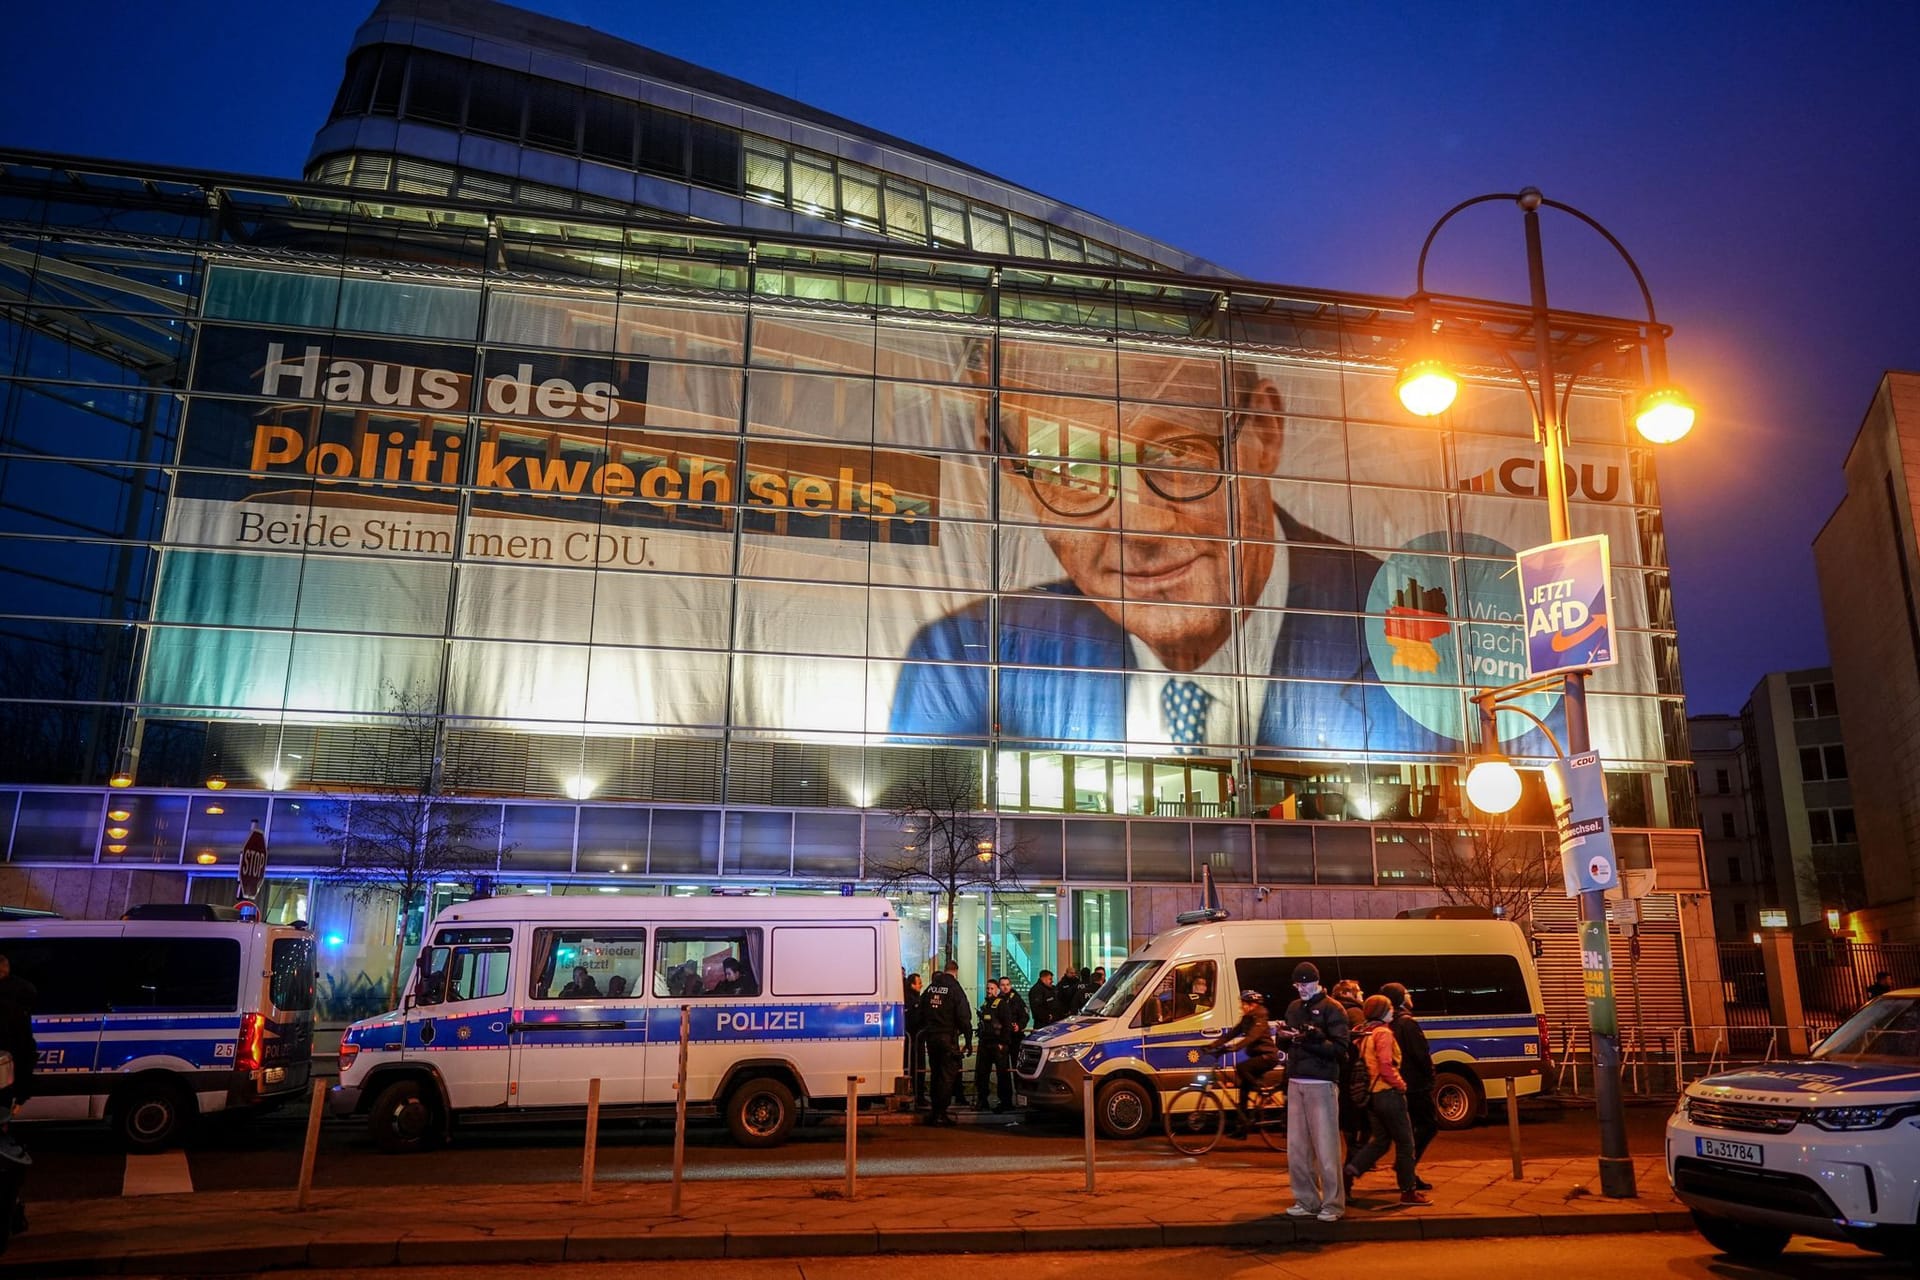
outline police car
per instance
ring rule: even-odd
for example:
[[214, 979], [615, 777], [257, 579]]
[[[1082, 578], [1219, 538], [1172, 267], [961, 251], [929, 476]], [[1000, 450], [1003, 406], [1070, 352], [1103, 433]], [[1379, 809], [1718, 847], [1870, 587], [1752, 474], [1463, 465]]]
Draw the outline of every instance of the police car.
[[1708, 1077], [1690, 1084], [1667, 1126], [1665, 1149], [1668, 1172], [1677, 1196], [1690, 1208], [1700, 1233], [1721, 1252], [1741, 1260], [1763, 1259], [1781, 1253], [1794, 1233], [1847, 1241], [1882, 1254], [1920, 1258], [1920, 988], [1907, 988], [1879, 997], [1861, 1009], [1803, 1060], [1767, 1064]]

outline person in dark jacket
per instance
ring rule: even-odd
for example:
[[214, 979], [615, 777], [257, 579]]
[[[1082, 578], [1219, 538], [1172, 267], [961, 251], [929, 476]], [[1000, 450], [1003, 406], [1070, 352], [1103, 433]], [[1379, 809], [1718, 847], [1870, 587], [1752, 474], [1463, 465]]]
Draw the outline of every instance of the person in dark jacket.
[[[1339, 1084], [1339, 1122], [1349, 1159], [1359, 1148], [1367, 1143], [1371, 1134], [1369, 1083], [1366, 1070], [1359, 1057], [1357, 1043], [1351, 1040]], [[1362, 1008], [1367, 997], [1357, 980], [1343, 979], [1332, 987], [1331, 994], [1341, 1005], [1347, 1016], [1350, 1030], [1356, 1032], [1366, 1024]]]
[[1312, 962], [1301, 962], [1292, 973], [1297, 998], [1289, 1005], [1284, 1019], [1289, 1030], [1287, 1100], [1288, 1172], [1295, 1203], [1287, 1211], [1290, 1216], [1316, 1216], [1323, 1221], [1335, 1221], [1344, 1215], [1343, 1154], [1338, 1119], [1338, 1090], [1350, 1040], [1350, 1027], [1344, 1010], [1321, 986], [1318, 968]]
[[950, 1114], [950, 1106], [960, 1077], [961, 1043], [964, 1037], [967, 1052], [972, 1050], [972, 1012], [958, 978], [958, 962], [950, 960], [943, 972], [936, 973], [921, 996], [920, 1007], [930, 1069], [930, 1108], [927, 1124], [949, 1126], [957, 1124]]
[[1880, 971], [1875, 974], [1873, 981], [1865, 990], [1865, 999], [1870, 1002], [1889, 992], [1893, 986], [1890, 971]]
[[1076, 970], [1068, 968], [1061, 977], [1058, 986], [1058, 1006], [1060, 1019], [1070, 1018], [1078, 1014], [1085, 1002], [1087, 994]]
[[[1412, 1014], [1413, 999], [1403, 984], [1387, 983], [1379, 993], [1393, 1003], [1394, 1014], [1391, 1028], [1401, 1051], [1401, 1073], [1406, 1083], [1406, 1101], [1413, 1134], [1416, 1160], [1422, 1157], [1440, 1128], [1434, 1097], [1435, 1073], [1430, 1047], [1423, 1029]], [[1415, 1187], [1421, 1191], [1431, 1191], [1431, 1185], [1416, 1176]]]
[[1260, 1080], [1278, 1064], [1278, 1046], [1271, 1029], [1270, 1016], [1263, 993], [1245, 988], [1240, 995], [1240, 1017], [1236, 1024], [1206, 1046], [1205, 1052], [1216, 1056], [1231, 1047], [1240, 1049], [1242, 1057], [1235, 1069], [1239, 1085], [1238, 1106], [1240, 1124], [1235, 1127], [1235, 1137], [1244, 1137], [1247, 1131], [1249, 1101]]
[[37, 993], [30, 982], [11, 978], [6, 957], [0, 954], [0, 1049], [11, 1056], [13, 1082], [0, 1090], [0, 1252], [4, 1252], [11, 1235], [26, 1230], [26, 1216], [20, 1192], [31, 1159], [13, 1137], [9, 1124], [13, 1110], [33, 1096], [37, 1053], [31, 1015], [31, 1001]]
[[1014, 1071], [1022, 1043], [1029, 1025], [1029, 1012], [1024, 1001], [1015, 989], [1012, 978], [1002, 977], [999, 981], [1000, 1003], [996, 1018], [996, 1024], [1002, 1049], [1000, 1061], [996, 1066], [996, 1111], [1004, 1111], [1012, 1107]]
[[1005, 1110], [1011, 1104], [1011, 1092], [1006, 1073], [1006, 1061], [1010, 1048], [1005, 1035], [1002, 1010], [1005, 998], [1002, 993], [1002, 979], [990, 978], [985, 984], [977, 1014], [978, 1023], [977, 1052], [974, 1075], [974, 1089], [977, 1109], [984, 1110], [989, 1108], [989, 1085], [996, 1073], [1006, 1094], [1005, 1103], [995, 1102], [992, 1108], [996, 1112]]
[[1032, 1025], [1036, 1029], [1049, 1025], [1063, 1016], [1060, 1008], [1061, 990], [1054, 984], [1052, 970], [1043, 970], [1027, 995], [1027, 1004], [1032, 1020]]
[[926, 1048], [923, 1033], [923, 1018], [920, 1007], [923, 983], [920, 975], [916, 973], [906, 977], [904, 1000], [904, 1027], [906, 1035], [906, 1055], [905, 1066], [909, 1076], [910, 1092], [916, 1110], [925, 1105], [927, 1094]]

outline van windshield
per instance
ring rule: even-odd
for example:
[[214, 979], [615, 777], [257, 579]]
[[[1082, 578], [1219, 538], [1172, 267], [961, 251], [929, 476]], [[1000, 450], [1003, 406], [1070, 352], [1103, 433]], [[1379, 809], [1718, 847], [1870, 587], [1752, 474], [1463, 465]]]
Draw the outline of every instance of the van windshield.
[[1140, 993], [1150, 987], [1161, 965], [1159, 960], [1129, 960], [1114, 972], [1107, 981], [1081, 1011], [1084, 1016], [1105, 1017], [1117, 1017], [1124, 1013]]
[[1882, 997], [1867, 1004], [1823, 1042], [1813, 1056], [1820, 1060], [1920, 1064], [1920, 1000], [1910, 997]]

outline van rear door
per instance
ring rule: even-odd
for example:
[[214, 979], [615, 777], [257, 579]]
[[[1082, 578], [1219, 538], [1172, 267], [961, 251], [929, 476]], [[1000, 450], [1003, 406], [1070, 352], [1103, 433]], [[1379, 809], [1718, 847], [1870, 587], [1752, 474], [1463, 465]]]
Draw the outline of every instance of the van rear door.
[[275, 929], [266, 931], [267, 979], [261, 1011], [265, 1020], [259, 1089], [265, 1096], [302, 1090], [310, 1077], [315, 996], [315, 947], [311, 933]]

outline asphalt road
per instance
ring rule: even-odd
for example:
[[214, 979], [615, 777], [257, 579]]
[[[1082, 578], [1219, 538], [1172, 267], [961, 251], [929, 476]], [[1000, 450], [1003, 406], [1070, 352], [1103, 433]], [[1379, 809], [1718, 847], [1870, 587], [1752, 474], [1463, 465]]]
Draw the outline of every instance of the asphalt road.
[[[290, 1110], [248, 1120], [210, 1118], [181, 1153], [129, 1160], [103, 1126], [59, 1125], [21, 1126], [17, 1131], [35, 1159], [28, 1195], [119, 1196], [131, 1181], [156, 1191], [237, 1190], [292, 1186], [296, 1184], [306, 1117]], [[458, 1129], [450, 1146], [413, 1155], [386, 1156], [373, 1149], [363, 1121], [329, 1121], [323, 1128], [315, 1179], [321, 1187], [568, 1182], [579, 1178], [584, 1125], [469, 1126]], [[863, 1177], [1071, 1168], [1083, 1159], [1082, 1137], [1074, 1122], [1048, 1118], [1005, 1127], [986, 1125], [937, 1130], [908, 1124], [862, 1125], [859, 1170]], [[686, 1176], [695, 1180], [837, 1177], [844, 1171], [844, 1129], [837, 1123], [802, 1126], [786, 1146], [761, 1152], [739, 1149], [716, 1122], [689, 1127]], [[612, 1120], [602, 1124], [597, 1175], [606, 1180], [664, 1180], [670, 1175], [671, 1125]], [[1598, 1154], [1598, 1138], [1592, 1111], [1545, 1104], [1523, 1107], [1522, 1153], [1541, 1157]], [[1503, 1122], [1438, 1136], [1427, 1158], [1506, 1160], [1508, 1138]], [[1155, 1135], [1133, 1143], [1101, 1142], [1102, 1167], [1179, 1169], [1189, 1163]], [[1222, 1143], [1205, 1161], [1279, 1173], [1285, 1158], [1259, 1144]], [[1649, 1105], [1628, 1107], [1629, 1147], [1637, 1153], [1657, 1150], [1668, 1107]]]
[[[1651, 1234], [1327, 1244], [1269, 1249], [1175, 1249], [935, 1256], [756, 1260], [730, 1259], [724, 1264], [726, 1280], [896, 1280], [907, 1265], [917, 1280], [978, 1280], [984, 1276], [1017, 1276], [1024, 1280], [1116, 1280], [1127, 1276], [1205, 1277], [1209, 1280], [1324, 1280], [1345, 1276], [1417, 1277], [1421, 1280], [1487, 1280], [1491, 1277], [1560, 1276], [1583, 1280], [1760, 1280], [1779, 1276], [1800, 1280], [1868, 1280], [1911, 1273], [1847, 1245], [1798, 1239], [1777, 1263], [1755, 1268], [1725, 1260], [1691, 1232]], [[355, 1280], [690, 1280], [713, 1280], [714, 1261], [685, 1262], [480, 1266], [356, 1270]], [[316, 1271], [298, 1274], [320, 1280], [348, 1273]]]

